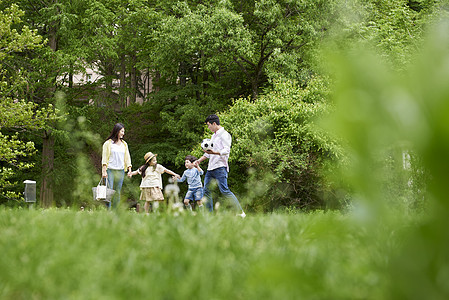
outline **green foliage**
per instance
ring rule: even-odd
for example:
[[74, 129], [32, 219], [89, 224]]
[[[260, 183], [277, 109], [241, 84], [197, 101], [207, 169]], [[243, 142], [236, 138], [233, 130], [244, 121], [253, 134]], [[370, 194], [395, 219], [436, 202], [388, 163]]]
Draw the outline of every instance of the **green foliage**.
[[249, 197], [255, 207], [263, 205], [265, 209], [272, 209], [281, 205], [308, 208], [324, 207], [322, 196], [326, 191], [322, 181], [321, 171], [326, 161], [341, 156], [341, 152], [338, 148], [337, 144], [314, 124], [316, 118], [325, 116], [329, 111], [327, 100], [329, 93], [326, 79], [315, 77], [304, 90], [293, 82], [278, 82], [273, 90], [253, 101], [246, 99], [238, 99], [227, 112], [221, 114], [223, 125], [233, 135], [233, 142], [231, 162], [243, 168], [247, 167], [251, 180], [247, 187], [250, 194], [254, 192], [254, 180], [264, 182], [265, 188]]
[[147, 103], [141, 105], [135, 105], [127, 107], [123, 112], [122, 118], [126, 121], [128, 127], [126, 139], [129, 145], [134, 169], [136, 169], [144, 163], [143, 158], [145, 153], [150, 151], [158, 154], [158, 158], [161, 162], [174, 161], [177, 151], [174, 137], [170, 136], [169, 132], [165, 126], [165, 125], [169, 125], [163, 122], [159, 112], [153, 104]]
[[101, 151], [102, 143], [102, 137], [94, 130], [95, 126], [86, 116], [93, 116], [95, 113], [95, 108], [91, 107], [77, 108], [67, 106], [65, 102], [65, 95], [60, 95], [57, 104], [60, 111], [65, 111], [70, 110], [69, 117], [57, 126], [58, 130], [56, 134], [57, 138], [57, 145], [55, 148], [56, 165], [54, 178], [55, 182], [55, 186], [54, 190], [57, 206], [69, 206], [78, 207], [83, 206], [87, 208], [94, 206], [91, 188], [97, 185], [100, 179], [98, 168], [101, 158], [96, 158]]
[[[263, 87], [270, 85], [270, 81], [286, 77], [293, 80], [310, 78], [310, 57], [307, 53], [323, 35], [324, 30], [330, 23], [333, 5], [333, 1], [247, 1], [244, 5], [239, 1], [212, 1], [199, 4], [193, 1], [174, 4], [172, 8], [159, 14], [157, 18], [152, 15], [152, 31], [147, 32], [145, 48], [139, 56], [147, 56], [158, 87], [169, 92], [174, 85], [181, 89], [183, 94], [204, 102], [209, 96], [218, 100], [252, 95], [255, 99]], [[171, 99], [179, 95], [172, 94]], [[184, 102], [185, 95], [179, 101]]]
[[[46, 127], [49, 121], [54, 120], [56, 116], [52, 105], [39, 109], [35, 103], [28, 102], [21, 98], [26, 86], [23, 71], [13, 59], [16, 54], [42, 47], [42, 38], [26, 26], [21, 26], [21, 19], [23, 12], [14, 4], [0, 12], [0, 63], [1, 68], [0, 75], [0, 191], [0, 203], [10, 200], [19, 200], [23, 198], [17, 190], [18, 183], [15, 176], [17, 172], [32, 168], [33, 164], [29, 159], [36, 151], [35, 144], [31, 141], [26, 139], [25, 134]], [[13, 28], [17, 26], [21, 29]]]
[[41, 46], [42, 38], [41, 36], [37, 35], [35, 30], [31, 30], [28, 26], [23, 26], [18, 30], [12, 27], [21, 23], [21, 17], [25, 14], [17, 5], [13, 4], [0, 12], [0, 33], [1, 37], [0, 44], [0, 63], [13, 53], [34, 49]]
[[340, 3], [341, 7], [338, 11], [339, 16], [336, 23], [330, 30], [333, 41], [340, 40], [343, 49], [349, 44], [359, 43], [362, 47], [368, 47], [375, 45], [376, 50], [381, 54], [380, 58], [399, 69], [405, 68], [412, 56], [421, 49], [424, 27], [431, 21], [430, 17], [439, 4], [434, 1], [416, 1], [422, 3], [419, 8], [413, 4], [414, 1], [402, 0], [398, 1], [394, 0], [383, 0], [379, 1], [361, 0], [356, 1], [347, 1]]
[[427, 35], [425, 46], [401, 72], [393, 71], [391, 66], [383, 64], [378, 54], [368, 51], [346, 51], [333, 57], [336, 77], [338, 82], [335, 94], [336, 106], [334, 117], [328, 126], [347, 142], [349, 158], [345, 167], [336, 175], [351, 185], [357, 200], [355, 210], [360, 214], [362, 222], [373, 228], [391, 218], [396, 218], [395, 207], [401, 207], [401, 214], [409, 213], [409, 207], [424, 205], [426, 216], [406, 237], [397, 256], [392, 257], [389, 299], [419, 299], [423, 298], [444, 299], [449, 295], [446, 283], [449, 278], [446, 271], [449, 267], [446, 255], [449, 243], [447, 232], [449, 207], [447, 199], [448, 189], [447, 161], [444, 157], [449, 150], [448, 129], [449, 89], [445, 79], [449, 74], [447, 62], [449, 58], [449, 26], [446, 18]]

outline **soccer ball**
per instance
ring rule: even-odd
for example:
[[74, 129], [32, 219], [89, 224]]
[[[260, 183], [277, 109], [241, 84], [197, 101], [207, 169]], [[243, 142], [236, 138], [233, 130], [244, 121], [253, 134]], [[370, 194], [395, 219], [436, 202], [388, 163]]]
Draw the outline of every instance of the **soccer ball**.
[[213, 144], [210, 139], [204, 139], [201, 144], [201, 146], [204, 151], [211, 150], [213, 149]]

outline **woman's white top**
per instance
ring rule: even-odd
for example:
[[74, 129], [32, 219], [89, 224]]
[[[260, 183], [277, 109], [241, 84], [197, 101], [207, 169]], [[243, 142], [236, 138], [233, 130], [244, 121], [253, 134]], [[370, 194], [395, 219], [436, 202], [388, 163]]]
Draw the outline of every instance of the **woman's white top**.
[[115, 144], [116, 143], [111, 143], [111, 152], [109, 160], [108, 167], [110, 169], [118, 170], [122, 170], [123, 169], [125, 156], [126, 147], [123, 142], [119, 145]]

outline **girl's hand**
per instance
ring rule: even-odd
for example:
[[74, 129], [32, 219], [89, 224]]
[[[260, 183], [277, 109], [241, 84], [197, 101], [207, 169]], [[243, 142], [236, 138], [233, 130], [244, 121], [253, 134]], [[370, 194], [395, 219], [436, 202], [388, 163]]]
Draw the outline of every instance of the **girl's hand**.
[[102, 171], [102, 178], [107, 178], [108, 176], [106, 171]]

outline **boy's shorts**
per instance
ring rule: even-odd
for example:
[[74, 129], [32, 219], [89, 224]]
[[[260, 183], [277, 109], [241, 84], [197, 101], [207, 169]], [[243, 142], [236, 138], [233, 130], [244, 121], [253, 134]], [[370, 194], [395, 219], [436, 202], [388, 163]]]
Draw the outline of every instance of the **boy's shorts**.
[[193, 201], [199, 201], [202, 199], [203, 195], [203, 188], [201, 187], [197, 187], [199, 188], [188, 189], [188, 190], [184, 199], [192, 200]]

